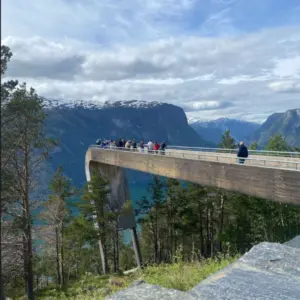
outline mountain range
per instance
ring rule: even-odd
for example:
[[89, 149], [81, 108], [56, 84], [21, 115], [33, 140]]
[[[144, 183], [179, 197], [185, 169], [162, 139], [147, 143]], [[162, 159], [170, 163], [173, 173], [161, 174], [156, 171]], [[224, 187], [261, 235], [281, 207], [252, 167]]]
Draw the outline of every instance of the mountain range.
[[[166, 141], [168, 145], [204, 146], [209, 147], [214, 145], [202, 139], [188, 124], [186, 116], [182, 108], [169, 104], [155, 102], [135, 101], [127, 101], [109, 102], [99, 105], [92, 102], [75, 102], [62, 104], [53, 100], [46, 103], [47, 116], [46, 129], [47, 134], [54, 137], [60, 141], [59, 146], [52, 152], [51, 166], [54, 171], [61, 164], [66, 175], [71, 178], [74, 184], [79, 187], [86, 182], [84, 168], [85, 158], [85, 154], [89, 145], [94, 144], [98, 138], [113, 139], [118, 139], [122, 137], [126, 139], [136, 139], [138, 143], [141, 140], [147, 141], [151, 139], [159, 142]], [[128, 180], [133, 198], [137, 198], [145, 193], [145, 188], [148, 183], [151, 176], [148, 174], [132, 171], [128, 171]]]
[[247, 141], [253, 132], [259, 128], [260, 124], [256, 123], [239, 120], [226, 118], [219, 118], [221, 119], [207, 121], [189, 120], [190, 125], [202, 138], [213, 143], [218, 144], [221, 140], [222, 135], [225, 131], [229, 129], [232, 137], [237, 141]]
[[264, 147], [267, 144], [270, 137], [278, 133], [282, 135], [290, 146], [300, 146], [300, 108], [288, 110], [283, 113], [275, 113], [268, 117], [266, 121], [258, 128], [255, 130], [251, 136], [251, 141], [257, 141], [260, 147]]
[[[166, 141], [168, 145], [178, 145], [216, 147], [226, 129], [230, 129], [233, 136], [236, 140], [256, 140], [263, 145], [273, 133], [281, 132], [290, 142], [296, 144], [300, 144], [299, 109], [287, 111], [286, 113], [275, 114], [269, 117], [266, 122], [261, 125], [249, 122], [223, 118], [214, 121], [200, 122], [189, 122], [182, 108], [166, 103], [139, 101], [135, 100], [127, 101], [107, 102], [101, 105], [91, 102], [70, 102], [62, 104], [54, 100], [47, 100], [46, 105], [47, 116], [46, 129], [47, 134], [54, 137], [60, 141], [59, 146], [55, 148], [51, 156], [52, 158], [46, 175], [50, 176], [50, 168], [54, 172], [59, 165], [63, 165], [64, 173], [71, 178], [74, 184], [79, 187], [85, 182], [84, 161], [87, 148], [99, 138], [116, 139], [120, 138], [141, 140]], [[136, 200], [145, 193], [145, 188], [151, 176], [147, 174], [134, 171], [128, 171], [128, 179], [131, 193]]]

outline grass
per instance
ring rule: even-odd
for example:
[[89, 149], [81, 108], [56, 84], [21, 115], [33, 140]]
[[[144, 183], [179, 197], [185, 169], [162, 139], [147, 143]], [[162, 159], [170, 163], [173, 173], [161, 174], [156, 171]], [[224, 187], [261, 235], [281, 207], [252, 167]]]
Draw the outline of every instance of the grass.
[[[143, 280], [150, 284], [159, 285], [166, 288], [171, 288], [186, 291], [190, 289], [209, 276], [233, 262], [237, 257], [232, 258], [226, 258], [219, 261], [214, 259], [204, 260], [202, 262], [186, 263], [182, 262], [171, 264], [167, 264], [154, 266], [150, 266], [141, 271], [134, 272], [128, 275], [116, 276], [102, 276], [86, 275], [79, 280], [75, 282], [70, 283], [68, 287], [64, 290], [53, 287], [49, 287], [40, 291], [37, 296], [37, 299], [49, 300], [60, 299], [96, 300], [104, 299], [107, 294], [113, 293], [121, 289], [127, 288], [130, 284], [136, 280]], [[117, 285], [111, 284], [109, 278], [111, 278]]]

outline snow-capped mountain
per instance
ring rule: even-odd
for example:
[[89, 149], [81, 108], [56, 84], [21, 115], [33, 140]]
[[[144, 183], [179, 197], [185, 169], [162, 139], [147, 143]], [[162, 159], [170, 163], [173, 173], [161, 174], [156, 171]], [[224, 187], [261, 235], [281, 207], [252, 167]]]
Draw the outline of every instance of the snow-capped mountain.
[[75, 100], [65, 101], [53, 99], [44, 99], [45, 107], [49, 109], [54, 108], [70, 108], [70, 109], [78, 107], [89, 109], [99, 109], [123, 107], [124, 108], [152, 108], [158, 106], [160, 106], [167, 103], [152, 101], [150, 102], [138, 100], [118, 101], [107, 101], [103, 102], [88, 100]]
[[175, 105], [157, 102], [135, 101], [137, 100], [99, 103], [84, 101], [74, 101], [66, 103], [62, 103], [59, 101], [51, 100], [47, 102], [47, 118], [46, 129], [49, 135], [53, 136], [61, 142], [52, 159], [52, 163], [55, 169], [60, 164], [64, 165], [66, 174], [71, 177], [77, 185], [85, 181], [84, 174], [82, 167], [86, 151], [88, 146], [95, 143], [98, 138], [105, 139], [118, 139], [122, 137], [126, 139], [135, 139], [139, 142], [141, 140], [147, 141], [151, 139], [159, 142], [166, 141], [168, 145], [204, 146], [211, 147], [212, 143], [207, 143], [189, 126], [183, 109]]

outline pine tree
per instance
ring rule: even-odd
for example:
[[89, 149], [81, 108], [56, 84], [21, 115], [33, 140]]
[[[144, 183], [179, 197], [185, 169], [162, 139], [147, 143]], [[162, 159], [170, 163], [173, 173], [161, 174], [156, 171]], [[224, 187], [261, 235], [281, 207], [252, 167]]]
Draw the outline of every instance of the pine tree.
[[109, 224], [108, 210], [109, 204], [108, 200], [109, 188], [109, 181], [98, 172], [94, 171], [90, 182], [88, 182], [84, 189], [84, 193], [82, 197], [82, 203], [79, 204], [79, 208], [85, 216], [86, 215], [89, 219], [93, 219], [99, 233], [99, 246], [100, 254], [102, 262], [102, 269], [104, 274], [107, 274], [109, 272], [108, 259], [108, 230], [110, 229]]
[[21, 201], [22, 214], [16, 216], [22, 220], [20, 224], [23, 231], [24, 273], [24, 277], [26, 285], [25, 288], [29, 299], [34, 299], [33, 286], [33, 273], [32, 264], [33, 260], [32, 243], [32, 225], [31, 202], [30, 195], [36, 189], [39, 171], [43, 161], [47, 158], [49, 151], [55, 143], [53, 140], [47, 138], [44, 133], [44, 123], [46, 116], [43, 107], [43, 101], [32, 88], [28, 91], [25, 83], [17, 87], [12, 93], [9, 100], [5, 106], [5, 117], [11, 120], [11, 124], [13, 131], [10, 138], [17, 139], [9, 161], [9, 166], [17, 183], [14, 187], [14, 195]]
[[255, 140], [255, 142], [251, 143], [249, 147], [250, 150], [257, 150], [258, 146], [258, 144]]
[[51, 182], [50, 187], [51, 193], [48, 201], [45, 205], [45, 210], [42, 214], [43, 219], [44, 219], [50, 227], [54, 230], [55, 234], [54, 240], [55, 240], [56, 257], [57, 283], [60, 286], [64, 286], [65, 282], [64, 273], [64, 229], [71, 212], [69, 211], [67, 200], [75, 194], [75, 189], [71, 185], [71, 180], [63, 175], [63, 170], [61, 166], [59, 166]]
[[290, 148], [287, 143], [284, 139], [284, 137], [280, 134], [276, 134], [270, 138], [268, 143], [265, 149], [269, 151], [289, 151], [290, 149]]
[[237, 147], [236, 144], [235, 140], [230, 134], [230, 130], [226, 130], [224, 134], [222, 135], [222, 139], [220, 143], [219, 142], [219, 146], [220, 148], [229, 149], [235, 149]]

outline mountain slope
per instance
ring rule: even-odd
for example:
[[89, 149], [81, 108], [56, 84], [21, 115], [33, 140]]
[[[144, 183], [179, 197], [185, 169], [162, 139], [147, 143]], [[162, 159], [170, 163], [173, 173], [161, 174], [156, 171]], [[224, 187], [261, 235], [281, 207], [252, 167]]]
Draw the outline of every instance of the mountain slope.
[[294, 146], [300, 146], [300, 108], [288, 110], [283, 113], [275, 113], [268, 117], [268, 119], [252, 134], [251, 139], [253, 141], [257, 141], [261, 148], [267, 144], [270, 137], [278, 133], [280, 133], [285, 139], [289, 145]]
[[48, 115], [46, 127], [49, 134], [60, 140], [60, 146], [56, 149], [52, 159], [52, 164], [54, 169], [60, 164], [62, 164], [67, 175], [71, 177], [76, 185], [80, 185], [85, 182], [84, 165], [85, 154], [89, 145], [94, 144], [97, 138], [106, 138], [117, 139], [121, 137], [128, 139], [134, 138], [139, 142], [142, 138], [146, 141], [150, 139], [160, 142], [164, 140], [169, 144], [196, 146], [211, 146], [199, 137], [199, 136], [188, 124], [184, 111], [179, 107], [169, 104], [155, 102], [133, 101], [121, 101], [112, 103], [108, 102], [100, 106], [95, 105], [92, 103], [68, 103], [60, 106], [57, 102], [47, 104], [47, 111]]
[[232, 135], [236, 141], [246, 140], [248, 136], [252, 134], [258, 127], [259, 129], [259, 124], [245, 121], [238, 120], [232, 119], [223, 118], [215, 120], [209, 121], [202, 122], [204, 121], [199, 121], [191, 120], [190, 125], [202, 138], [208, 141], [212, 142], [216, 144], [220, 142], [223, 133], [228, 129], [229, 129]]

